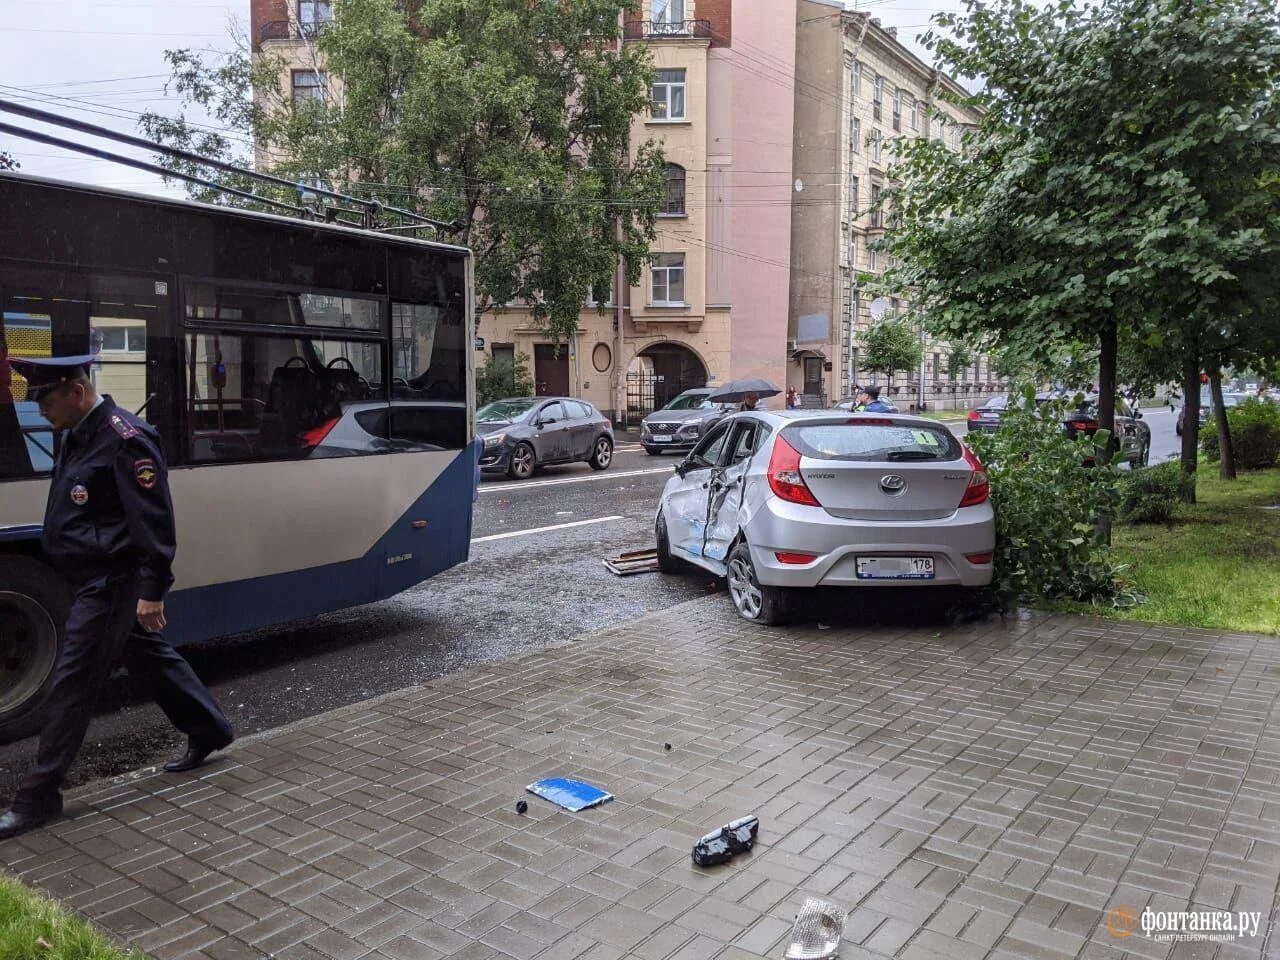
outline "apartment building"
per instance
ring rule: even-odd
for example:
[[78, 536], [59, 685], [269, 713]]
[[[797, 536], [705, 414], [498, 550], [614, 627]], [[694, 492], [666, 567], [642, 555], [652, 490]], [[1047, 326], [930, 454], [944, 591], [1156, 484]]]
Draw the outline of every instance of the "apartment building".
[[[785, 375], [791, 232], [790, 179], [796, 45], [794, 17], [777, 15], [784, 8], [751, 0], [645, 0], [635, 19], [625, 21], [623, 43], [647, 45], [656, 70], [649, 111], [633, 119], [632, 147], [652, 138], [662, 142], [669, 162], [666, 195], [649, 264], [636, 287], [597, 293], [595, 301], [583, 305], [577, 332], [567, 344], [554, 344], [524, 307], [514, 304], [480, 318], [484, 358], [529, 356], [537, 393], [578, 395], [622, 419], [634, 419], [692, 386], [714, 385], [735, 377], [762, 376], [780, 383]], [[251, 0], [254, 49], [284, 58], [292, 97], [341, 96], [317, 59], [313, 38], [334, 15], [328, 0]]]
[[[933, 137], [958, 150], [964, 130], [979, 119], [971, 110], [946, 101], [945, 94], [968, 95], [954, 80], [927, 65], [868, 13], [848, 10], [833, 0], [797, 0], [793, 211], [791, 226], [792, 257], [786, 382], [800, 394], [830, 400], [848, 395], [855, 384], [889, 380], [862, 367], [859, 335], [875, 321], [905, 310], [903, 302], [870, 296], [860, 278], [882, 273], [887, 263], [870, 245], [884, 230], [883, 215], [871, 209], [886, 184], [894, 137]], [[985, 357], [962, 369], [950, 364], [949, 345], [933, 341], [921, 331], [924, 359], [920, 369], [893, 373], [891, 395], [904, 411], [922, 401], [931, 406], [952, 406], [997, 388]]]

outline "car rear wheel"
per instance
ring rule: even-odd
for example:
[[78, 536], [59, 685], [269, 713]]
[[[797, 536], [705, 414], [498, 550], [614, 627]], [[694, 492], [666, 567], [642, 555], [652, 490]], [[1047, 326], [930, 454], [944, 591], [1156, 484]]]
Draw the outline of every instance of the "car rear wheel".
[[613, 453], [613, 442], [606, 436], [600, 436], [595, 443], [592, 455], [588, 462], [593, 470], [604, 470], [610, 465]]
[[668, 533], [664, 517], [660, 509], [655, 526], [655, 550], [659, 571], [670, 574], [679, 573], [685, 569], [683, 563], [671, 554]]
[[0, 742], [10, 742], [36, 732], [40, 725], [43, 702], [52, 684], [54, 670], [64, 637], [65, 625], [71, 602], [71, 591], [63, 579], [46, 565], [25, 557], [0, 557]]
[[731, 598], [738, 614], [747, 621], [764, 625], [776, 625], [784, 622], [789, 611], [785, 593], [781, 588], [764, 586], [759, 583], [751, 558], [750, 551], [745, 542], [739, 542], [730, 553], [728, 560], [727, 580]]
[[530, 444], [522, 441], [512, 450], [508, 471], [510, 478], [522, 480], [532, 476], [536, 468], [536, 458], [534, 450]]

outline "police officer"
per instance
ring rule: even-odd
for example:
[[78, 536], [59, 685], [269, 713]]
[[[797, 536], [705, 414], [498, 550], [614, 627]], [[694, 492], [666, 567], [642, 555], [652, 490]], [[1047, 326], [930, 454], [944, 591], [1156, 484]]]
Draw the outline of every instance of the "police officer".
[[0, 816], [0, 838], [14, 836], [61, 815], [61, 787], [84, 738], [101, 685], [123, 653], [130, 676], [142, 682], [173, 724], [189, 736], [186, 754], [164, 765], [173, 772], [191, 770], [234, 740], [230, 724], [184, 658], [158, 633], [166, 625], [164, 597], [173, 581], [170, 569], [176, 546], [173, 512], [167, 482], [167, 470], [155, 429], [97, 393], [87, 374], [94, 356], [36, 360], [10, 358], [9, 363], [28, 380], [28, 398], [38, 402], [41, 415], [62, 435], [45, 512], [42, 545], [47, 560], [70, 581], [74, 596], [66, 624], [64, 644], [56, 666], [35, 765], [20, 785], [9, 811]]

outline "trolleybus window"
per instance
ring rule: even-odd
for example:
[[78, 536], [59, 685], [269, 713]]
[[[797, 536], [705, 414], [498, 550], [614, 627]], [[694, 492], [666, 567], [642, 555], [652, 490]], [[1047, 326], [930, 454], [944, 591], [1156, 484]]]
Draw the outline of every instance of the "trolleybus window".
[[[146, 349], [148, 327], [165, 320], [168, 287], [146, 278], [59, 273], [38, 270], [14, 270], [7, 274], [0, 295], [0, 356], [33, 357], [97, 352], [99, 358], [90, 371], [98, 391], [110, 395], [119, 405], [149, 419]], [[26, 381], [4, 362], [0, 364], [0, 478], [28, 476], [51, 472], [55, 451], [55, 436], [26, 395]]]

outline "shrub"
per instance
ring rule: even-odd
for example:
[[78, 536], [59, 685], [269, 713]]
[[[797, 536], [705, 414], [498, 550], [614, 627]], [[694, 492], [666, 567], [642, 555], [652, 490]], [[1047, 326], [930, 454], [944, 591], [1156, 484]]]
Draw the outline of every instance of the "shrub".
[[[1237, 407], [1227, 411], [1237, 469], [1261, 469], [1274, 466], [1280, 458], [1280, 405], [1251, 397]], [[1200, 443], [1205, 456], [1211, 460], [1220, 459], [1220, 453], [1215, 419], [1211, 416], [1200, 429]]]
[[534, 383], [529, 371], [529, 358], [527, 354], [517, 353], [512, 364], [490, 355], [476, 371], [476, 386], [477, 404], [482, 405], [495, 400], [513, 397], [533, 396], [534, 390]]
[[[1095, 438], [1069, 438], [1061, 426], [1067, 412], [1065, 403], [1052, 403], [1037, 407], [1031, 387], [1012, 392], [1019, 399], [1005, 414], [995, 434], [970, 434], [967, 441], [989, 471], [997, 534], [993, 588], [998, 605], [1007, 610], [1024, 597], [1069, 599], [1119, 605], [1128, 599], [1109, 548], [1095, 539], [1095, 524], [1100, 517], [1114, 514], [1118, 501], [1118, 472], [1112, 464], [1102, 463], [1102, 449], [1109, 438], [1101, 430]], [[1096, 465], [1085, 465], [1090, 458], [1098, 458]]]
[[1182, 481], [1180, 464], [1175, 461], [1134, 471], [1125, 476], [1121, 484], [1119, 516], [1130, 523], [1167, 523], [1173, 518], [1180, 496]]

